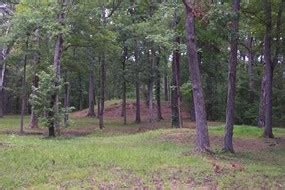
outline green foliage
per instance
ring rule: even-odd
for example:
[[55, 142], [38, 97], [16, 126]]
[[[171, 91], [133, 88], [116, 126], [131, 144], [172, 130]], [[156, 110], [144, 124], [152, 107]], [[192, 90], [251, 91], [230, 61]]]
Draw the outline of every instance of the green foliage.
[[[153, 73], [158, 69], [162, 76], [167, 75], [170, 82], [171, 70], [171, 55], [177, 47], [181, 52], [181, 86], [189, 81], [188, 62], [186, 54], [185, 21], [184, 5], [181, 1], [151, 1], [143, 0], [130, 2], [125, 0], [105, 1], [96, 0], [90, 1], [68, 1], [67, 5], [63, 7], [55, 0], [44, 1], [22, 0], [16, 2], [12, 7], [13, 15], [0, 15], [0, 48], [12, 45], [12, 51], [6, 60], [8, 70], [5, 88], [9, 98], [8, 104], [10, 108], [8, 112], [17, 113], [19, 109], [16, 101], [21, 97], [19, 92], [21, 76], [17, 71], [22, 69], [21, 65], [23, 54], [28, 53], [27, 79], [28, 93], [31, 93], [31, 85], [34, 74], [46, 69], [50, 64], [54, 54], [55, 36], [63, 32], [64, 40], [63, 55], [61, 60], [62, 78], [70, 84], [70, 104], [78, 109], [88, 107], [88, 78], [89, 74], [88, 65], [94, 61], [95, 67], [95, 90], [98, 96], [100, 85], [100, 61], [103, 54], [106, 59], [106, 99], [121, 98], [122, 94], [122, 83], [125, 79], [127, 83], [127, 95], [130, 99], [135, 97], [134, 82], [139, 81], [142, 86], [146, 86], [150, 79], [154, 77]], [[234, 15], [232, 13], [231, 1], [203, 1], [194, 1], [194, 10], [197, 15], [195, 21], [199, 57], [202, 61], [200, 66], [207, 114], [209, 120], [224, 120], [227, 94], [227, 68], [229, 56], [229, 42], [231, 21]], [[240, 124], [257, 124], [260, 85], [263, 67], [261, 62], [264, 31], [265, 31], [263, 5], [257, 0], [241, 2], [239, 56], [239, 64], [237, 76], [236, 121]], [[284, 70], [284, 64], [279, 64], [274, 72], [273, 103], [273, 111], [274, 125], [283, 125], [285, 112], [284, 107], [284, 88], [282, 74]], [[256, 90], [253, 102], [249, 96], [248, 83], [247, 62], [241, 59], [247, 54], [246, 39], [250, 36], [254, 37], [252, 50], [255, 56], [254, 68], [254, 79], [256, 86]], [[273, 36], [276, 36], [276, 21], [281, 0], [273, 0], [272, 5]], [[148, 56], [149, 50], [154, 50], [161, 60], [159, 68], [151, 67], [151, 62]], [[127, 51], [124, 72], [122, 66], [123, 52], [126, 47]], [[65, 12], [65, 18], [63, 23], [58, 22], [58, 17], [61, 12]], [[186, 102], [190, 102], [191, 96], [188, 92], [181, 98]], [[102, 11], [106, 7], [106, 21], [102, 21]], [[28, 51], [23, 44], [29, 35], [29, 44]], [[274, 56], [276, 45], [276, 39], [272, 43], [272, 52]], [[281, 62], [285, 46], [283, 44], [279, 55]], [[180, 36], [181, 44], [175, 43], [175, 36]], [[35, 63], [35, 54], [40, 56], [39, 63]], [[283, 26], [279, 36], [285, 39]], [[135, 61], [135, 53], [139, 54]], [[181, 90], [185, 90], [183, 85]]]
[[[33, 88], [34, 93], [31, 94], [30, 98], [30, 102], [35, 113], [41, 120], [41, 121], [45, 127], [49, 127], [52, 124], [57, 123], [61, 124], [65, 115], [71, 112], [73, 109], [72, 107], [64, 108], [60, 102], [56, 105], [50, 102], [55, 101], [55, 97], [56, 92], [60, 92], [62, 89], [63, 84], [62, 80], [58, 81], [52, 68], [53, 67], [48, 67], [47, 71], [43, 71], [38, 74], [38, 76], [40, 79], [38, 88], [34, 87]], [[57, 113], [56, 109], [56, 106], [57, 106], [59, 110]], [[57, 83], [57, 85], [54, 84]]]

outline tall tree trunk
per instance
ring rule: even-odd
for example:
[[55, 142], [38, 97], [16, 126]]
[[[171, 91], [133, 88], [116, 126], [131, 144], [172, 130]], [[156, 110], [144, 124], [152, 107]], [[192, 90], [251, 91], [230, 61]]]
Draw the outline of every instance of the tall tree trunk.
[[[29, 127], [30, 128], [38, 128], [38, 117], [32, 107], [31, 112], [30, 120]], [[33, 74], [32, 85], [34, 88], [38, 88], [39, 78], [36, 73], [36, 71], [35, 70]], [[40, 54], [38, 53], [37, 52], [34, 56], [34, 67], [36, 68], [38, 64], [39, 66], [40, 60]], [[40, 38], [39, 29], [37, 29], [35, 33], [35, 36], [38, 49], [40, 46]], [[35, 92], [33, 88], [32, 90], [32, 94], [33, 96]]]
[[155, 53], [155, 52], [152, 48], [151, 50], [151, 54], [148, 53], [148, 58], [150, 66], [150, 76], [148, 86], [148, 106], [149, 118], [149, 122], [152, 123], [154, 122], [153, 104], [153, 95], [154, 79], [154, 72], [153, 74], [154, 69]]
[[207, 120], [205, 108], [205, 104], [202, 87], [201, 77], [198, 59], [196, 40], [195, 29], [195, 20], [191, 4], [186, 0], [182, 0], [185, 6], [186, 16], [186, 23], [185, 27], [186, 29], [187, 47], [188, 59], [193, 91], [193, 95], [195, 108], [196, 124], [196, 150], [201, 152], [209, 150], [210, 146], [209, 137], [208, 133]]
[[192, 96], [191, 99], [192, 100], [190, 106], [190, 120], [194, 122], [196, 121], [195, 115], [195, 111], [194, 100], [193, 93], [190, 95]]
[[82, 87], [83, 89], [82, 84], [82, 78], [81, 73], [79, 73], [78, 78], [79, 86], [79, 90], [78, 88], [79, 92], [78, 100], [79, 104], [79, 110], [83, 110], [83, 91]]
[[99, 124], [100, 129], [103, 129], [104, 127], [104, 112], [105, 96], [105, 84], [106, 76], [105, 59], [105, 55], [102, 56], [101, 65], [101, 78], [100, 83], [101, 81], [100, 90], [100, 103], [99, 101], [100, 107]]
[[128, 51], [127, 47], [124, 47], [124, 51], [122, 57], [122, 66], [123, 74], [122, 79], [123, 77], [122, 90], [122, 110], [121, 115], [124, 119], [124, 125], [128, 124], [127, 123], [127, 119], [126, 104], [126, 97], [127, 99], [126, 94], [127, 89], [126, 78], [126, 62]]
[[0, 58], [0, 65], [1, 63], [0, 68], [0, 118], [4, 116], [4, 82], [5, 74], [6, 66], [4, 62], [4, 55], [1, 55]]
[[265, 94], [266, 96], [265, 89], [266, 81], [265, 68], [265, 64], [264, 66], [263, 65], [264, 69], [262, 80], [261, 83], [260, 97], [259, 110], [258, 124], [258, 127], [263, 128], [265, 127]]
[[[259, 115], [258, 126], [264, 129], [264, 137], [270, 138], [274, 137], [272, 130], [272, 116], [270, 116], [270, 112], [272, 112], [272, 108], [270, 108], [270, 104], [272, 104], [272, 93], [273, 72], [275, 67], [278, 63], [278, 59], [280, 51], [282, 47], [281, 40], [282, 24], [283, 24], [282, 19], [282, 15], [284, 10], [285, 4], [285, 0], [280, 0], [280, 4], [279, 9], [277, 14], [275, 38], [276, 39], [275, 46], [275, 53], [272, 61], [271, 72], [270, 70], [268, 61], [271, 61], [271, 54], [272, 28], [271, 11], [271, 7], [265, 6], [267, 22], [266, 33], [264, 40], [264, 52], [266, 51], [266, 54], [264, 53], [264, 70], [262, 79], [259, 110]], [[267, 85], [268, 79], [270, 79], [268, 84]], [[266, 114], [268, 114], [267, 119], [266, 118]], [[266, 127], [266, 120], [268, 124]], [[267, 2], [268, 4], [271, 2]], [[265, 45], [265, 41], [267, 42]]]
[[140, 123], [141, 122], [140, 111], [140, 81], [139, 83], [138, 78], [135, 83], [136, 99], [136, 116], [135, 121], [136, 123]]
[[[180, 45], [180, 38], [181, 37], [177, 36], [175, 38], [175, 43], [177, 47], [174, 51], [173, 53], [172, 70], [172, 87], [171, 92], [172, 98], [171, 96], [172, 118], [172, 127], [178, 128], [182, 128], [182, 124], [181, 107], [180, 85], [180, 51], [178, 46]], [[174, 14], [173, 26], [176, 31], [180, 19], [178, 16], [178, 8], [176, 7]]]
[[0, 117], [1, 119], [4, 115], [4, 88], [2, 87], [0, 87]]
[[273, 59], [273, 71], [276, 65], [277, 65], [279, 60], [278, 60], [280, 52], [282, 49], [282, 43], [281, 43], [283, 39], [282, 38], [281, 33], [282, 35], [282, 29], [284, 24], [284, 20], [282, 18], [285, 7], [285, 2], [284, 0], [280, 0], [280, 4], [279, 9], [277, 15], [276, 26], [275, 39], [276, 37], [275, 53]]
[[[97, 87], [98, 85], [98, 89], [97, 102], [98, 102], [97, 107], [97, 116], [98, 120], [100, 118], [101, 104], [101, 81], [102, 79], [101, 74], [101, 70], [99, 67], [98, 71], [99, 81], [98, 79], [98, 83]], [[99, 64], [101, 68], [101, 57], [99, 57]]]
[[265, 73], [265, 125], [264, 132], [263, 136], [266, 138], [274, 138], [272, 130], [272, 91], [273, 71], [273, 66], [271, 58], [271, 50], [272, 30], [272, 21], [271, 2], [268, 0], [263, 0], [263, 4], [265, 13], [266, 21], [266, 29], [264, 39], [264, 52], [265, 70], [264, 75]]
[[250, 98], [250, 102], [253, 103], [255, 98], [255, 90], [254, 73], [253, 69], [254, 65], [254, 60], [253, 43], [253, 38], [252, 36], [248, 36], [246, 41], [247, 49], [248, 64], [247, 66], [248, 72], [249, 84]]
[[161, 82], [160, 65], [160, 58], [159, 56], [161, 55], [157, 55], [156, 58], [156, 83], [155, 88], [156, 86], [155, 90], [157, 106], [157, 119], [158, 121], [163, 120], [163, 119], [161, 111]]
[[[274, 55], [272, 63], [270, 63], [272, 68], [270, 70], [268, 61], [272, 62], [271, 61], [271, 52], [272, 28], [271, 7], [270, 2], [266, 1], [263, 2], [268, 5], [265, 6], [265, 8], [267, 25], [266, 26], [266, 34], [264, 38], [264, 60], [262, 60], [262, 62], [264, 61], [264, 69], [261, 86], [260, 95], [259, 114], [258, 121], [258, 125], [260, 128], [264, 128], [264, 136], [266, 137], [273, 138], [274, 136], [272, 132], [272, 126], [271, 127], [270, 128], [270, 123], [272, 125], [272, 120], [271, 122], [269, 121], [273, 119], [271, 115], [270, 117], [270, 112], [272, 112], [272, 108], [270, 108], [270, 105], [266, 105], [271, 102], [272, 105], [272, 100], [267, 96], [272, 96], [272, 81], [269, 80], [269, 84], [267, 84], [268, 80], [268, 79], [272, 78], [273, 81], [273, 72], [275, 67], [278, 63], [278, 57], [280, 52], [281, 46], [281, 41], [280, 37], [282, 25], [282, 14], [284, 9], [285, 3], [283, 0], [280, 0], [280, 4], [277, 16], [276, 31], [276, 44], [275, 55]], [[268, 122], [269, 122], [266, 129], [265, 125], [266, 127], [266, 115], [267, 113]], [[271, 84], [271, 90], [269, 90], [269, 94], [268, 95], [268, 90], [270, 87]], [[272, 76], [270, 76], [271, 74], [272, 72]], [[266, 112], [269, 111], [269, 113]], [[268, 97], [269, 99], [266, 98]]]
[[164, 99], [166, 102], [169, 101], [169, 96], [168, 81], [168, 77], [166, 72], [164, 75]]
[[[139, 60], [138, 43], [136, 39], [134, 43], [135, 44], [134, 53], [136, 68], [136, 74], [137, 76], [135, 80], [135, 84], [136, 102], [136, 109], [135, 122], [137, 123], [141, 123], [140, 103], [140, 79], [139, 74], [140, 76], [139, 69]], [[132, 22], [134, 25], [136, 18], [136, 1], [134, 0], [130, 0], [130, 2], [132, 9], [129, 10], [130, 13], [132, 17]]]
[[95, 111], [95, 95], [94, 91], [95, 92], [94, 88], [95, 84], [95, 78], [94, 74], [95, 70], [94, 60], [93, 59], [90, 63], [89, 68], [89, 84], [88, 97], [88, 101], [89, 107], [87, 115], [89, 117], [94, 117], [96, 116]]
[[[11, 47], [7, 46], [9, 47], [1, 49], [0, 56], [0, 117], [1, 119], [4, 115], [4, 84], [6, 69], [6, 65], [5, 61], [7, 56], [9, 53], [11, 49]], [[10, 27], [9, 25], [6, 31], [6, 37], [9, 33]]]
[[239, 16], [240, 4], [240, 0], [232, 0], [232, 9], [234, 13], [235, 14], [232, 22], [231, 35], [231, 42], [230, 46], [231, 46], [229, 63], [228, 78], [228, 93], [227, 98], [226, 119], [225, 131], [224, 144], [224, 148], [223, 148], [225, 151], [234, 152], [233, 143], [233, 130], [234, 126], [235, 106], [236, 82], [236, 77], [237, 55], [238, 48], [239, 32]]
[[[179, 49], [177, 49], [173, 52], [172, 71], [172, 81], [171, 98], [172, 118], [172, 127], [177, 128], [182, 128], [181, 106], [180, 86], [180, 53]], [[178, 37], [176, 37], [176, 43], [179, 44], [180, 44], [180, 38]]]
[[[61, 57], [62, 59], [64, 41], [63, 37], [63, 33], [59, 33], [56, 38], [56, 41], [54, 49], [54, 61], [53, 63], [54, 71], [56, 75], [55, 87], [59, 86], [59, 82], [61, 78]], [[58, 115], [59, 113], [59, 92], [58, 89], [55, 93], [54, 97], [52, 99], [53, 106], [55, 114]], [[66, 0], [62, 0], [62, 2], [60, 2], [60, 7], [61, 5], [62, 9], [58, 16], [58, 21], [60, 25], [64, 25], [65, 14], [63, 9], [66, 5]], [[60, 128], [59, 121], [55, 120], [54, 122], [54, 126], [59, 136], [60, 134]]]
[[2, 49], [2, 51], [0, 53], [0, 118], [4, 116], [4, 84], [6, 69], [6, 65], [5, 60], [8, 53], [7, 54], [8, 50], [6, 49]]
[[148, 95], [149, 99], [148, 97], [149, 101], [148, 107], [149, 117], [149, 122], [152, 123], [154, 122], [154, 118], [153, 107], [153, 85], [154, 87], [153, 83], [153, 79], [150, 79], [148, 86]]
[[[32, 107], [30, 119], [29, 128], [38, 128], [38, 118], [33, 109]], [[33, 85], [36, 89], [38, 86], [38, 84], [39, 80], [37, 75], [34, 75], [33, 78]], [[34, 90], [31, 92], [34, 93]]]
[[[49, 122], [48, 133], [49, 133], [48, 136], [51, 137], [55, 137], [55, 128], [54, 126], [55, 124], [53, 120], [51, 120], [50, 124]], [[50, 107], [53, 107], [56, 101], [56, 94], [52, 94], [51, 97], [50, 103]], [[54, 118], [55, 114], [54, 110], [51, 109], [47, 114], [47, 117], [50, 118]]]
[[64, 121], [64, 126], [66, 127], [68, 126], [69, 114], [67, 111], [67, 110], [69, 107], [70, 91], [70, 84], [67, 80], [67, 73], [65, 77], [64, 92], [64, 107], [66, 111], [65, 110]]
[[[22, 75], [22, 84], [21, 101], [21, 107], [20, 124], [20, 134], [24, 134], [24, 117], [25, 113], [26, 99], [26, 71], [27, 59], [27, 55], [25, 55], [24, 58], [23, 77]], [[27, 38], [26, 45], [27, 50], [28, 48], [28, 40]]]
[[138, 72], [139, 68], [139, 60], [138, 49], [137, 44], [138, 46], [137, 42], [134, 43], [136, 44], [135, 51], [135, 60], [137, 76], [135, 83], [136, 99], [136, 115], [135, 122], [137, 123], [141, 123], [141, 115], [140, 110], [141, 112], [140, 101], [140, 83], [139, 70]]
[[[60, 84], [59, 83], [61, 77], [60, 70], [61, 64], [61, 60], [63, 49], [63, 34], [61, 33], [62, 34], [58, 34], [55, 46], [54, 61], [54, 71], [56, 74], [56, 80], [55, 85], [56, 87]], [[53, 102], [54, 104], [53, 106], [55, 114], [58, 115], [59, 111], [59, 94], [58, 89], [55, 93], [55, 101]], [[55, 128], [58, 133], [58, 135], [60, 134], [59, 121], [56, 121], [55, 119], [54, 126]]]

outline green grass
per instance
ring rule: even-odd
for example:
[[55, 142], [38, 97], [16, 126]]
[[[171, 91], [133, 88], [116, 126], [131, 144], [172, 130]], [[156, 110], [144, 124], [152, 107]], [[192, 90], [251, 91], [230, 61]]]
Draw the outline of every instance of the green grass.
[[[235, 126], [234, 129], [234, 136], [237, 137], [243, 137], [241, 138], [250, 137], [262, 137], [263, 131], [263, 129], [256, 127], [244, 125], [239, 125], [241, 126]], [[224, 126], [220, 126], [216, 127], [210, 127], [209, 130], [210, 133], [216, 135], [223, 135], [224, 131]], [[285, 136], [285, 129], [283, 128], [273, 128], [273, 133], [274, 133], [276, 137]]]
[[[20, 116], [16, 116], [12, 115], [14, 116], [5, 116], [4, 118], [0, 118], [0, 131], [6, 129], [15, 129], [20, 127]], [[24, 119], [25, 124], [27, 124], [29, 117], [26, 116]]]
[[[75, 189], [95, 188], [132, 189], [136, 187], [155, 189], [160, 182], [166, 189], [171, 189], [174, 178], [177, 182], [179, 189], [189, 189], [189, 185], [197, 188], [217, 186], [221, 189], [230, 189], [234, 188], [247, 189], [259, 189], [263, 186], [268, 189], [276, 189], [280, 186], [284, 188], [285, 176], [285, 147], [279, 147], [257, 152], [239, 152], [235, 155], [223, 154], [218, 151], [214, 156], [196, 155], [191, 152], [194, 146], [192, 143], [177, 143], [165, 137], [170, 134], [180, 133], [185, 134], [195, 133], [190, 129], [161, 129], [137, 134], [112, 133], [105, 131], [97, 131], [93, 134], [83, 137], [61, 137], [53, 139], [49, 139], [42, 136], [23, 136], [0, 134], [0, 189], [56, 189], [60, 188]], [[256, 138], [260, 137], [260, 130], [249, 126], [240, 126], [235, 128], [235, 135], [239, 137]], [[0, 119], [0, 129], [18, 129], [18, 117], [10, 116]], [[88, 118], [84, 119], [74, 119], [72, 128], [86, 127], [94, 124], [94, 119]], [[210, 127], [210, 135], [222, 136], [223, 132], [223, 127]], [[106, 129], [123, 127], [118, 121], [107, 120]], [[226, 166], [233, 162], [240, 163], [245, 170], [239, 171], [233, 170]], [[213, 168], [213, 161], [223, 169], [220, 173], [215, 172]], [[285, 137], [285, 129], [274, 129], [279, 136]]]

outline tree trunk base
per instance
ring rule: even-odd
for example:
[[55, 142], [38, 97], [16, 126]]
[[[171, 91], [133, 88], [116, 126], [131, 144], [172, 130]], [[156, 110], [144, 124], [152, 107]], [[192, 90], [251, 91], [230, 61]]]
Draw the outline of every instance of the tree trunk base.
[[104, 120], [102, 115], [100, 115], [99, 118], [99, 127], [101, 130], [105, 128], [104, 125]]
[[55, 129], [52, 125], [52, 127], [49, 127], [49, 135], [47, 136], [51, 137], [55, 137]]
[[235, 152], [233, 148], [228, 147], [224, 147], [222, 150], [223, 153], [230, 153], [235, 154]]
[[94, 113], [87, 113], [86, 117], [96, 117], [96, 114]]
[[204, 148], [200, 147], [196, 147], [194, 150], [195, 153], [204, 154], [214, 154], [212, 150], [211, 151], [210, 147], [202, 147]]
[[273, 139], [275, 138], [273, 134], [274, 133], [270, 133], [268, 134], [264, 133], [263, 136], [264, 138], [268, 138]]

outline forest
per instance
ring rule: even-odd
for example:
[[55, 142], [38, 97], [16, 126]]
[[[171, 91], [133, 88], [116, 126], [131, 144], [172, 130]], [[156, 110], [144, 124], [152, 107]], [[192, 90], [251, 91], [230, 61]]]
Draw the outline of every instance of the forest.
[[285, 0], [0, 0], [0, 189], [179, 189], [285, 189], [285, 12]]

